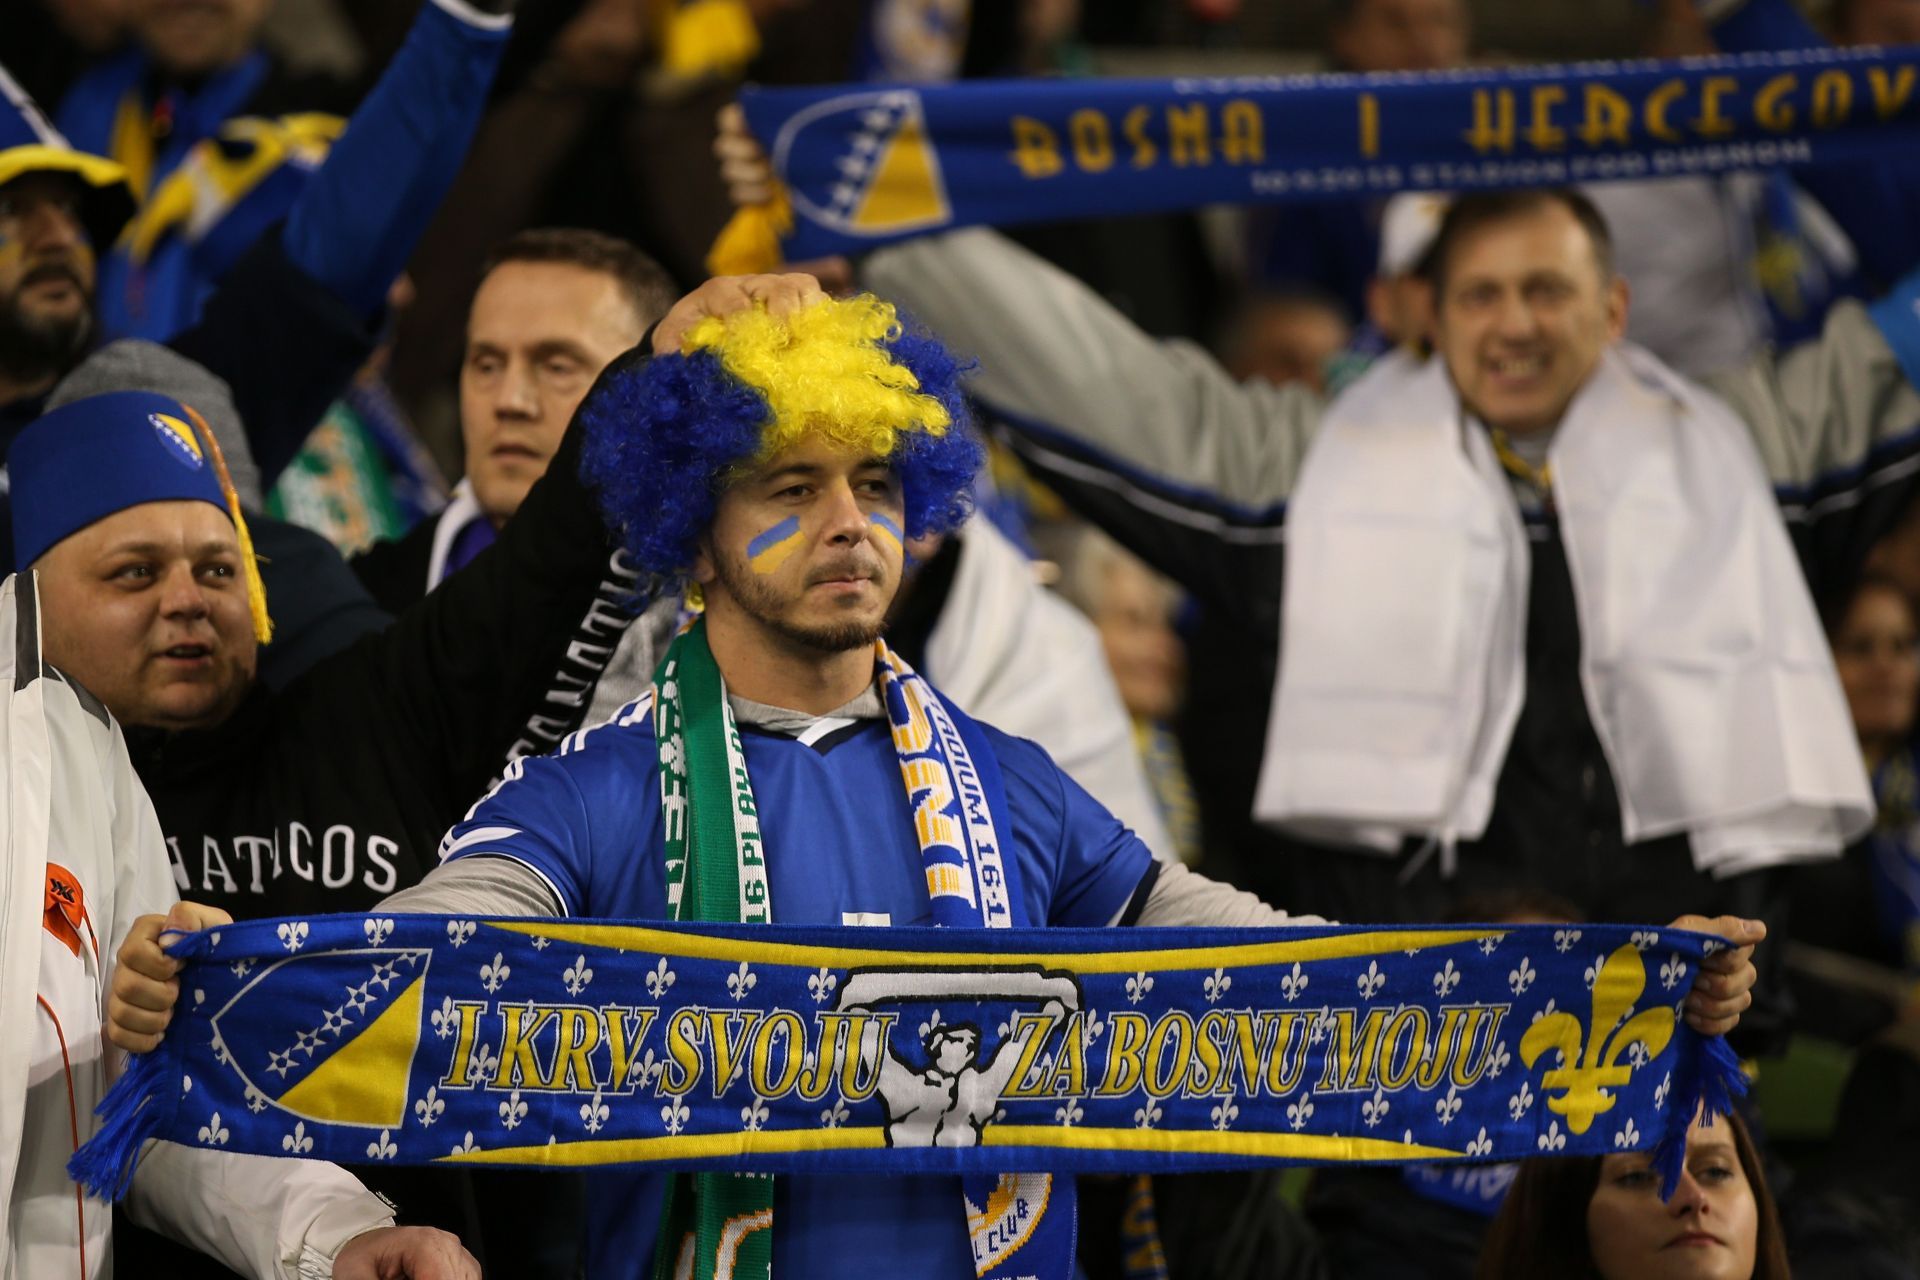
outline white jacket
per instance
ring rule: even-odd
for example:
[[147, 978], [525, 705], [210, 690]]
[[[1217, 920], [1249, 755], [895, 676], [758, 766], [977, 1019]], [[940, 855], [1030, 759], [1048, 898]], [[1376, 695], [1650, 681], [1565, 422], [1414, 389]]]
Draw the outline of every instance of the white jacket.
[[[93, 1110], [118, 1071], [122, 1055], [103, 1040], [105, 1004], [117, 949], [137, 916], [165, 913], [176, 899], [167, 854], [152, 806], [131, 768], [121, 731], [100, 703], [41, 659], [38, 603], [32, 574], [10, 576], [0, 587], [0, 685], [7, 697], [0, 720], [0, 1028], [0, 1205], [0, 1280], [96, 1280], [110, 1275], [111, 1205], [86, 1195], [66, 1176], [66, 1161], [99, 1124]], [[262, 1280], [313, 1280], [331, 1275], [333, 1257], [350, 1237], [392, 1222], [390, 1209], [338, 1167], [153, 1143], [132, 1182], [128, 1206], [135, 1218]]]
[[1039, 584], [1026, 557], [987, 519], [976, 516], [959, 529], [960, 556], [947, 600], [928, 638], [925, 675], [969, 715], [1002, 731], [1038, 742], [1068, 775], [1123, 822], [1163, 861], [1178, 860], [1133, 741], [1131, 724], [1110, 671], [1097, 629], [1078, 610]]

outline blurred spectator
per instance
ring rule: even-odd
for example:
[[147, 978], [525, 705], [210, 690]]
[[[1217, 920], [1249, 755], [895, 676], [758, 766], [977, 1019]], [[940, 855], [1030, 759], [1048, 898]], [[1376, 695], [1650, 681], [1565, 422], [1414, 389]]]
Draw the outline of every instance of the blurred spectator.
[[1478, 1271], [1481, 1280], [1534, 1280], [1538, 1277], [1594, 1276], [1599, 1280], [1648, 1280], [1653, 1277], [1729, 1280], [1789, 1280], [1790, 1270], [1781, 1220], [1747, 1126], [1737, 1114], [1710, 1119], [1697, 1117], [1688, 1132], [1684, 1170], [1671, 1200], [1662, 1201], [1660, 1179], [1647, 1152], [1591, 1157], [1536, 1159], [1525, 1162], [1489, 1234]]
[[459, 389], [466, 472], [446, 510], [397, 541], [381, 542], [354, 559], [353, 568], [382, 606], [396, 613], [413, 603], [491, 543], [545, 471], [587, 389], [614, 358], [635, 345], [674, 301], [674, 286], [660, 265], [625, 241], [587, 230], [553, 228], [524, 231], [500, 243], [489, 256], [471, 300]]
[[[1246, 636], [1247, 657], [1218, 676], [1224, 691], [1182, 735], [1208, 824], [1205, 865], [1274, 901], [1317, 901], [1345, 919], [1441, 913], [1458, 895], [1496, 886], [1550, 889], [1598, 920], [1653, 917], [1685, 900], [1778, 917], [1769, 865], [1833, 852], [1867, 821], [1870, 801], [1835, 677], [1820, 659], [1821, 638], [1802, 572], [1839, 584], [1883, 511], [1837, 501], [1795, 515], [1802, 560], [1790, 557], [1755, 448], [1778, 485], [1858, 490], [1911, 454], [1920, 401], [1887, 345], [1906, 315], [1900, 304], [1836, 310], [1818, 347], [1749, 366], [1714, 387], [1744, 420], [1715, 420], [1732, 462], [1671, 508], [1676, 530], [1737, 520], [1767, 564], [1769, 606], [1732, 604], [1755, 581], [1698, 566], [1716, 609], [1737, 609], [1758, 651], [1813, 649], [1806, 703], [1737, 742], [1776, 768], [1820, 775], [1768, 793], [1827, 797], [1769, 834], [1705, 817], [1649, 829], [1638, 795], [1702, 806], [1715, 778], [1756, 778], [1751, 769], [1664, 767], [1672, 753], [1727, 738], [1653, 715], [1621, 739], [1620, 705], [1589, 693], [1598, 655], [1700, 611], [1633, 608], [1634, 627], [1592, 632], [1597, 585], [1573, 571], [1584, 524], [1609, 504], [1563, 510], [1561, 485], [1611, 474], [1599, 459], [1569, 463], [1568, 407], [1581, 404], [1601, 374], [1663, 388], [1652, 398], [1617, 401], [1589, 440], [1636, 438], [1656, 454], [1665, 447], [1645, 415], [1713, 404], [1644, 357], [1611, 349], [1628, 316], [1624, 289], [1611, 277], [1603, 223], [1577, 195], [1542, 192], [1470, 196], [1453, 204], [1435, 256], [1439, 365], [1384, 361], [1332, 407], [1351, 449], [1340, 472], [1321, 470], [1330, 436], [1322, 404], [1303, 389], [1240, 384], [1188, 346], [1153, 342], [1075, 285], [985, 231], [959, 232], [875, 251], [862, 276], [982, 362], [974, 394], [1003, 416], [1021, 458], [1071, 505], [1194, 593], [1208, 614]], [[1409, 794], [1359, 758], [1400, 761], [1444, 742], [1462, 772], [1431, 775], [1432, 795], [1470, 806], [1410, 822]], [[1460, 521], [1523, 552], [1505, 567], [1515, 596], [1436, 550], [1469, 537]], [[1490, 629], [1458, 651], [1434, 638], [1453, 608], [1474, 599], [1515, 601], [1514, 613], [1484, 612]], [[1436, 706], [1498, 687], [1503, 710], [1474, 729]], [[1356, 783], [1286, 808], [1262, 778]], [[1675, 533], [1646, 543], [1647, 556], [1689, 558], [1714, 540]], [[1318, 681], [1298, 705], [1275, 690], [1284, 625], [1289, 673]], [[1784, 1032], [1784, 1004], [1750, 1018], [1754, 1047]], [[1312, 526], [1299, 480], [1320, 476], [1325, 507]], [[1417, 519], [1440, 487], [1459, 494], [1460, 509]], [[1398, 705], [1427, 727], [1390, 733]], [[1689, 664], [1707, 641], [1669, 636]], [[1332, 829], [1347, 852], [1333, 852], [1308, 833]], [[1447, 655], [1415, 675], [1415, 655]], [[1462, 418], [1501, 430], [1460, 431]], [[1304, 722], [1271, 713], [1296, 704]]]
[[[1376, 273], [1386, 198], [1368, 197], [1300, 202], [1253, 210], [1250, 222], [1251, 259], [1257, 279], [1267, 287], [1314, 291], [1337, 300], [1351, 317], [1368, 314], [1367, 285]], [[1327, 56], [1334, 70], [1358, 72], [1438, 71], [1465, 67], [1470, 52], [1471, 16], [1466, 0], [1334, 0], [1328, 35]]]
[[389, 390], [386, 377], [392, 351], [392, 316], [404, 311], [412, 296], [411, 282], [405, 274], [396, 281], [387, 301], [389, 318], [379, 345], [308, 437], [267, 497], [267, 513], [321, 533], [343, 555], [355, 555], [382, 538], [397, 538], [447, 505], [449, 487], [440, 469]]
[[[1920, 615], [1910, 595], [1890, 578], [1869, 573], [1827, 619], [1837, 669], [1879, 807], [1872, 832], [1848, 848], [1839, 862], [1795, 869], [1791, 874], [1793, 906], [1791, 936], [1795, 939], [1920, 977], [1920, 755], [1913, 735], [1920, 704]], [[1808, 985], [1810, 1028], [1844, 1043], [1853, 1043], [1886, 1024], [1889, 1011], [1880, 1003], [1842, 989], [1830, 990], [1809, 975], [1797, 980]]]
[[[212, 285], [266, 227], [285, 215], [300, 184], [299, 169], [312, 167], [367, 86], [327, 77], [291, 74], [256, 42], [269, 0], [220, 0], [191, 4], [168, 0], [128, 0], [124, 14], [133, 42], [125, 51], [82, 76], [67, 93], [56, 119], [76, 147], [123, 164], [143, 209], [131, 238], [101, 256], [100, 316], [108, 334], [165, 340], [192, 322]], [[242, 161], [215, 150], [195, 152], [241, 117], [261, 117]]]
[[1183, 862], [1196, 863], [1200, 855], [1199, 812], [1172, 723], [1184, 700], [1187, 668], [1185, 647], [1173, 624], [1183, 601], [1179, 589], [1090, 525], [1077, 528], [1058, 558], [1062, 568], [1059, 589], [1097, 628], [1105, 658], [1133, 727], [1133, 741], [1173, 843], [1171, 852]]
[[1237, 379], [1259, 378], [1278, 386], [1298, 383], [1318, 392], [1326, 392], [1328, 373], [1336, 357], [1350, 345], [1353, 327], [1339, 305], [1330, 298], [1307, 292], [1261, 291], [1240, 305], [1227, 323], [1219, 343], [1223, 361]]

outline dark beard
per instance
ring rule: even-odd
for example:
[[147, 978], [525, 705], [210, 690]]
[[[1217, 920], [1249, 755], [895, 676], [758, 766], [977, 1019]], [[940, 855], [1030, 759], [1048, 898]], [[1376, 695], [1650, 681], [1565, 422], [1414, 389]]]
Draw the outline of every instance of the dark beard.
[[777, 615], [774, 594], [747, 566], [735, 563], [725, 556], [714, 556], [713, 563], [718, 580], [742, 611], [773, 633], [799, 646], [825, 653], [839, 653], [873, 646], [883, 630], [884, 621], [869, 623], [853, 621], [818, 627], [798, 627]]
[[[91, 306], [70, 317], [57, 319], [26, 316], [22, 311], [18, 291], [0, 301], [0, 372], [16, 382], [29, 383], [60, 377], [76, 365], [89, 348], [95, 327]], [[28, 274], [19, 288], [46, 276], [48, 267]]]

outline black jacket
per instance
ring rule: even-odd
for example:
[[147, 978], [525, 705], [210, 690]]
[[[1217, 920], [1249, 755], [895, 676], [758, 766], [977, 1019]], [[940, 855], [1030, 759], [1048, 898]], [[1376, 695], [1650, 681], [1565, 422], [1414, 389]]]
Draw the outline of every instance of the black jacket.
[[279, 692], [258, 684], [234, 716], [212, 731], [131, 733], [134, 762], [155, 804], [184, 897], [224, 907], [237, 917], [365, 909], [394, 890], [416, 883], [434, 863], [441, 834], [484, 792], [546, 696], [582, 617], [593, 608], [609, 566], [608, 538], [577, 476], [579, 446], [577, 426], [501, 540], [386, 629], [330, 656]]

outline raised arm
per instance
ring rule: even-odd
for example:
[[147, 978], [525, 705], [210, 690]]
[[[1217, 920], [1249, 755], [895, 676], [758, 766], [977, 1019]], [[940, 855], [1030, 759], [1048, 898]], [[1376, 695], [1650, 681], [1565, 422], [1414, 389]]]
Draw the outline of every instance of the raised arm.
[[1847, 301], [1834, 306], [1820, 338], [1776, 357], [1767, 354], [1709, 381], [1749, 424], [1809, 577], [1818, 592], [1844, 585], [1920, 485], [1920, 396], [1914, 386], [1920, 371], [1920, 276], [1917, 272], [1870, 309]]
[[1071, 506], [1161, 572], [1181, 582], [1208, 608], [1261, 625], [1278, 614], [1280, 544], [1286, 502], [1321, 410], [1320, 399], [1300, 389], [1236, 383], [1211, 356], [1189, 343], [1154, 340], [1083, 284], [991, 231], [974, 229], [893, 246], [873, 254], [862, 268], [862, 281], [980, 365], [969, 388], [1024, 462]]
[[510, 30], [511, 0], [431, 0], [422, 6], [408, 39], [295, 201], [279, 233], [270, 233], [226, 275], [197, 322], [170, 343], [229, 381], [266, 484], [271, 485], [372, 348], [374, 317], [451, 184], [473, 135]]

